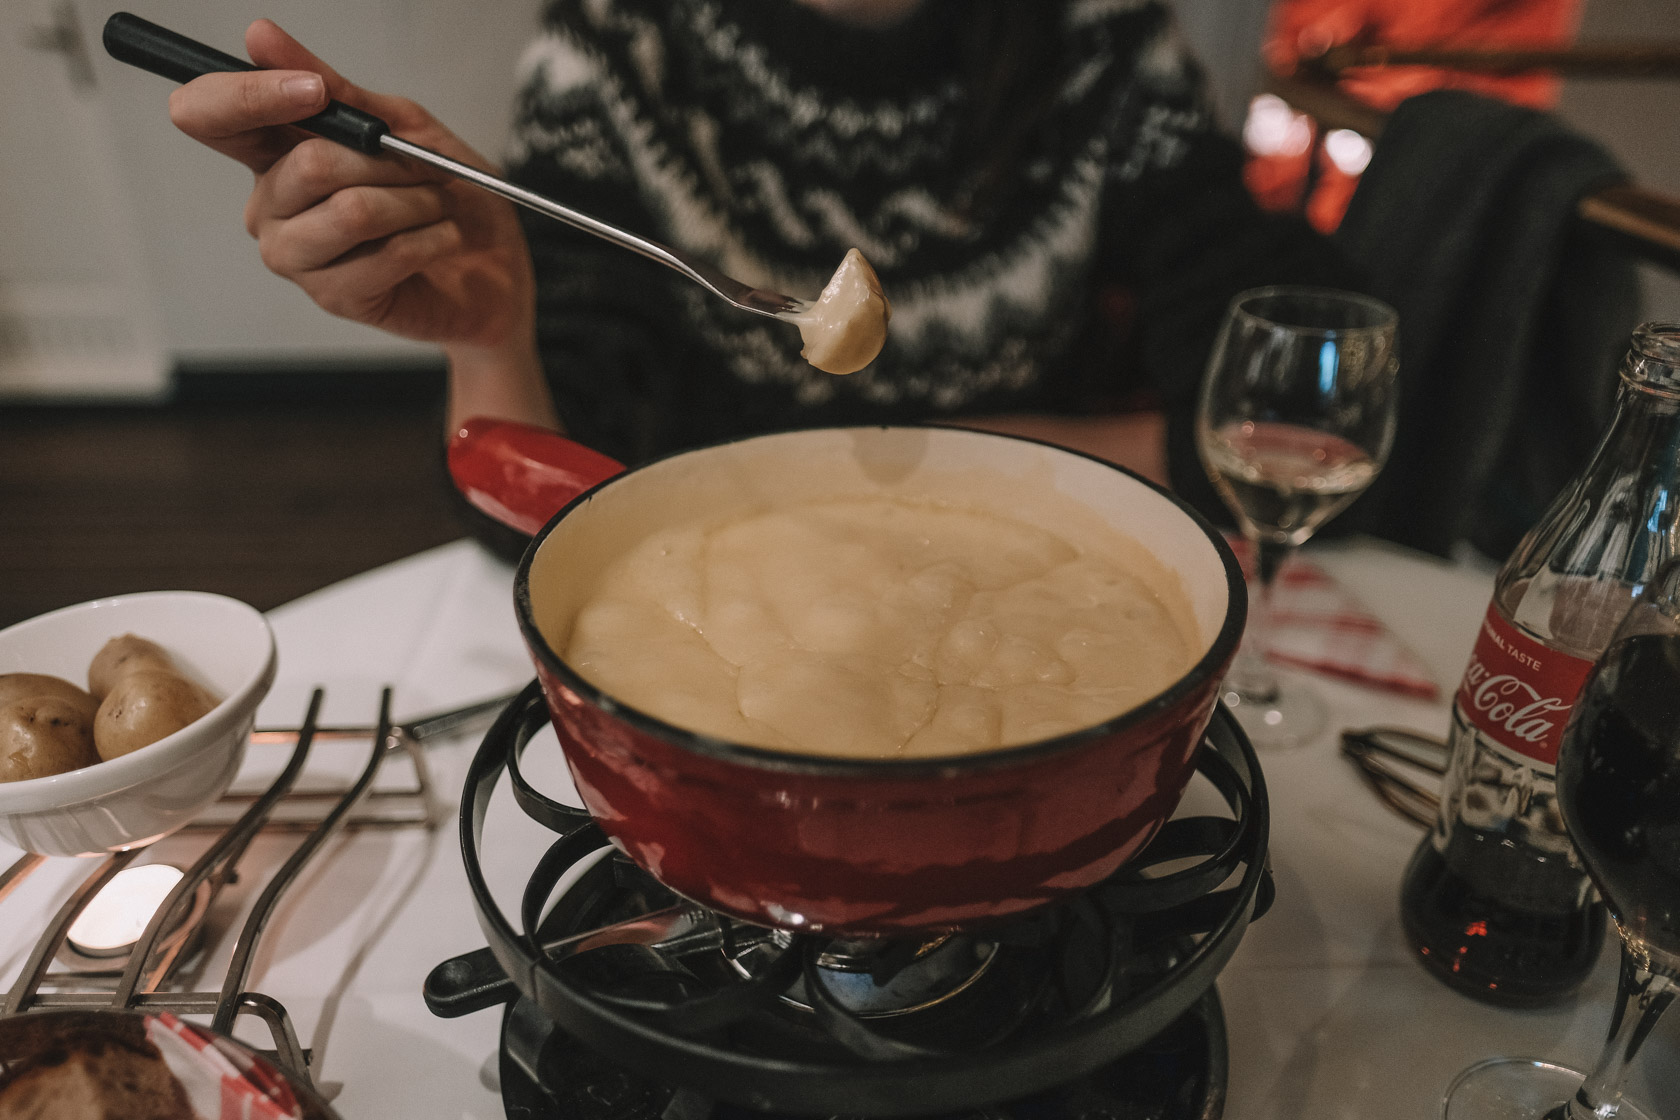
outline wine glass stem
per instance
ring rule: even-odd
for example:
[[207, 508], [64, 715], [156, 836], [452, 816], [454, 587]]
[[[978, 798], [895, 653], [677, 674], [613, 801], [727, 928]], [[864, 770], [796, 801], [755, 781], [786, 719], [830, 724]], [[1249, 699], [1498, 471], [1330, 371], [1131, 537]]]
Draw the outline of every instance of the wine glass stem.
[[1272, 625], [1273, 593], [1276, 576], [1290, 553], [1292, 546], [1257, 535], [1251, 539], [1255, 554], [1255, 578], [1251, 584], [1256, 593], [1252, 595], [1244, 637], [1225, 683], [1249, 702], [1268, 703], [1275, 701], [1279, 690], [1278, 678], [1265, 659], [1265, 651]]
[[1648, 969], [1624, 944], [1620, 970], [1617, 1000], [1607, 1040], [1595, 1066], [1573, 1098], [1547, 1114], [1546, 1120], [1607, 1120], [1615, 1115], [1622, 1097], [1622, 1085], [1631, 1064], [1660, 1016], [1676, 995], [1675, 977]]

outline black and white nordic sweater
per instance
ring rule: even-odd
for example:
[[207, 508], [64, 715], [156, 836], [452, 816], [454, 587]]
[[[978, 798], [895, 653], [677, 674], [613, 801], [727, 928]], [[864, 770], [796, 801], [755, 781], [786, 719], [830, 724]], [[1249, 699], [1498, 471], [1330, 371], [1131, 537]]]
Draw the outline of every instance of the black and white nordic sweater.
[[538, 216], [526, 220], [538, 278], [538, 344], [563, 422], [574, 437], [626, 461], [762, 430], [831, 423], [897, 422], [1005, 411], [1083, 412], [1148, 395], [1169, 410], [1173, 464], [1186, 492], [1205, 493], [1186, 422], [1205, 355], [1229, 296], [1257, 283], [1287, 280], [1348, 283], [1341, 260], [1301, 222], [1261, 215], [1241, 185], [1239, 147], [1216, 128], [1198, 71], [1183, 51], [1166, 8], [1152, 0], [1019, 0], [1059, 10], [1057, 97], [983, 210], [967, 208], [959, 132], [973, 101], [951, 40], [968, 0], [929, 0], [905, 23], [880, 33], [840, 25], [791, 0], [552, 0], [541, 37], [525, 55], [511, 167], [516, 180], [576, 207], [712, 261], [737, 279], [797, 295], [814, 297], [848, 248], [858, 247], [875, 267], [894, 309], [885, 350], [868, 368], [840, 378], [810, 368], [794, 328], [736, 310], [664, 268]]

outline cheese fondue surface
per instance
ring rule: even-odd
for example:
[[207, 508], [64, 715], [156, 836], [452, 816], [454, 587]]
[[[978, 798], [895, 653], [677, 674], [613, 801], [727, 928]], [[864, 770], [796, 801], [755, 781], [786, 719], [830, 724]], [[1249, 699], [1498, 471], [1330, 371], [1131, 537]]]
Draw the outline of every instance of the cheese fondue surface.
[[1004, 516], [885, 495], [791, 503], [719, 524], [660, 529], [609, 566], [573, 621], [565, 658], [585, 678], [623, 702], [673, 725], [743, 744], [816, 755], [874, 758], [950, 756], [1027, 743], [1101, 723], [1156, 695], [1183, 675], [1200, 655], [1178, 587], [1139, 578], [1124, 561], [1143, 549], [1118, 533], [1078, 543]]

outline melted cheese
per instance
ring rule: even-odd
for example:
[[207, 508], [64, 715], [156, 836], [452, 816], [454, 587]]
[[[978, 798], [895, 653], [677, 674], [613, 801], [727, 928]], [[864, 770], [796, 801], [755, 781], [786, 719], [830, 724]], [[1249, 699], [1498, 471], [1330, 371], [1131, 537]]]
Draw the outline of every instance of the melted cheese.
[[850, 249], [811, 309], [791, 317], [799, 327], [804, 345], [802, 356], [817, 369], [834, 374], [851, 374], [871, 363], [883, 347], [891, 311], [875, 272], [857, 249]]
[[721, 525], [676, 527], [659, 531], [612, 565], [574, 620], [565, 657], [581, 674], [611, 695], [666, 722], [734, 742], [810, 754], [856, 757], [924, 757], [963, 754], [1031, 742], [1097, 724], [1146, 701], [1178, 679], [1194, 661], [1193, 647], [1159, 594], [1105, 553], [997, 515], [881, 497], [817, 501], [770, 510]]

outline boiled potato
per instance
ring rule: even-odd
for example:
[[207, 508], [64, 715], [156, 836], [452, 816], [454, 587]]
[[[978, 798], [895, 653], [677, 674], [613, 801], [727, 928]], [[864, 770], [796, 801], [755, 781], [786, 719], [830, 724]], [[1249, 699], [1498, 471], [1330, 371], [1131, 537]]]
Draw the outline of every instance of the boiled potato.
[[142, 670], [154, 670], [179, 675], [180, 671], [166, 650], [151, 640], [130, 633], [109, 639], [93, 658], [88, 670], [89, 691], [98, 700], [102, 702], [112, 690], [120, 678], [131, 672]]
[[208, 713], [217, 703], [202, 687], [176, 673], [144, 668], [123, 673], [115, 682], [101, 703], [94, 721], [94, 741], [100, 758], [110, 760], [152, 743], [185, 727]]
[[84, 710], [90, 729], [99, 702], [89, 693], [70, 682], [58, 677], [36, 673], [16, 672], [0, 674], [0, 707], [4, 707], [16, 701], [41, 697], [53, 697], [67, 701]]
[[101, 760], [95, 749], [91, 720], [75, 701], [52, 696], [36, 696], [0, 706], [0, 781], [15, 781], [48, 776], [92, 765]]

